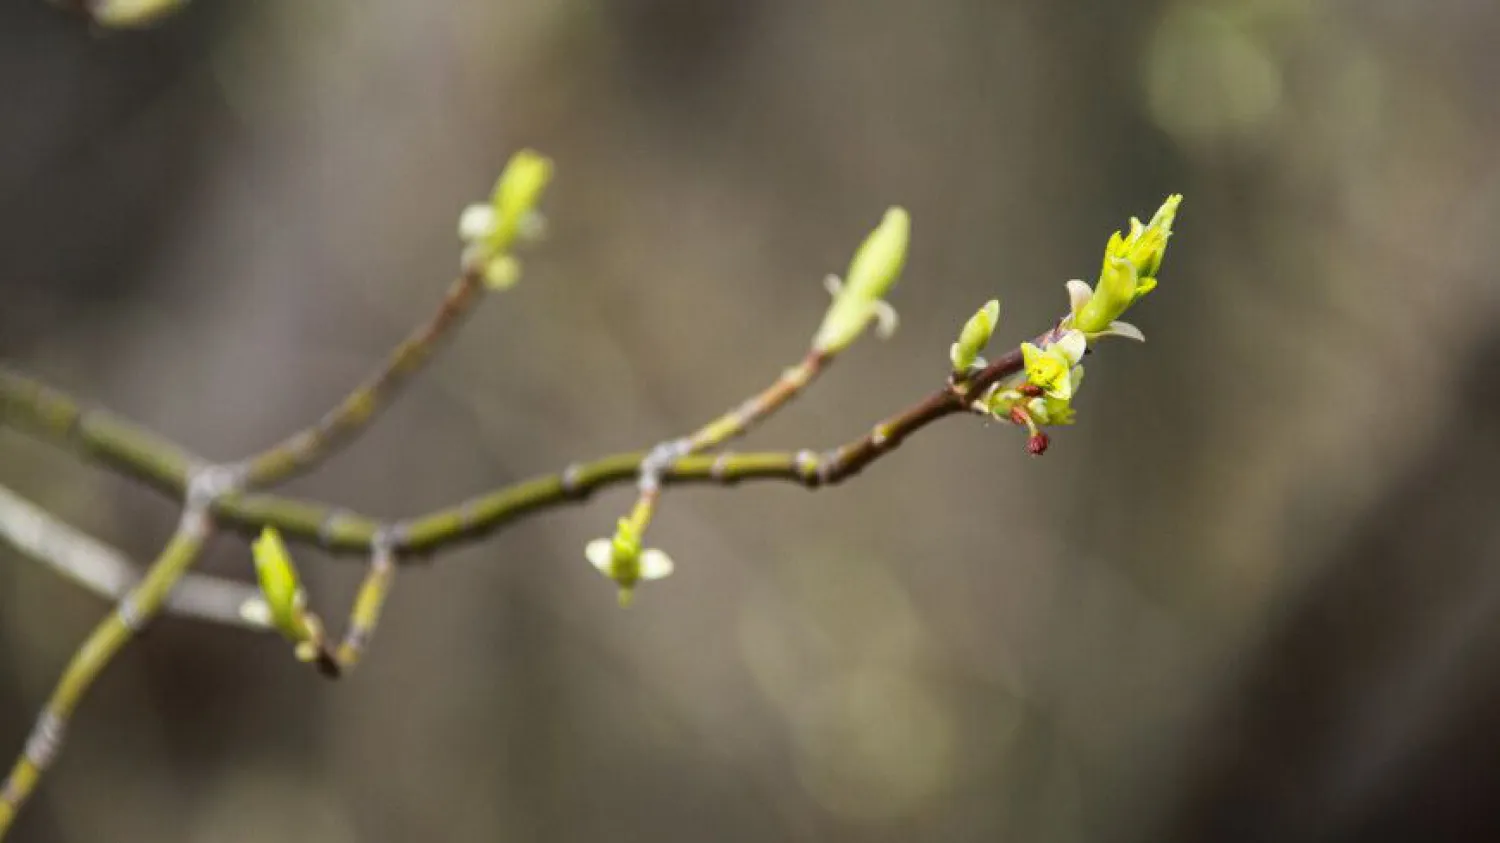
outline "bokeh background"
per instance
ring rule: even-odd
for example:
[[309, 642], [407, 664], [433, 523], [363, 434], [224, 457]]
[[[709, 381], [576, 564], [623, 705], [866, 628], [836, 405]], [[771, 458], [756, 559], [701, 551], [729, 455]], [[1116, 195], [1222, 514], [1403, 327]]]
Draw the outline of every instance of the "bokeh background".
[[[671, 491], [651, 536], [680, 566], [624, 612], [581, 552], [629, 503], [624, 490], [540, 517], [402, 575], [369, 659], [349, 681], [330, 685], [293, 661], [280, 639], [167, 618], [120, 658], [81, 709], [64, 755], [13, 832], [19, 843], [488, 840], [1241, 841], [1495, 840], [1500, 833], [1500, 374], [1500, 59], [1500, 6], [1488, 0], [744, 0], [201, 0], [150, 33], [100, 33], [39, 0], [6, 0], [0, 22], [0, 357], [220, 459], [240, 456], [315, 418], [436, 302], [457, 263], [454, 220], [516, 148], [535, 145], [558, 160], [547, 243], [528, 254], [522, 286], [487, 303], [432, 369], [357, 446], [291, 490], [386, 516], [421, 511], [585, 456], [639, 446], [688, 430], [757, 389], [799, 356], [827, 301], [820, 285], [892, 202], [912, 210], [915, 240], [892, 342], [862, 341], [807, 396], [746, 443], [761, 448], [829, 447], [932, 388], [960, 323], [987, 297], [1004, 298], [1004, 340], [1019, 341], [1062, 312], [1067, 277], [1093, 278], [1106, 235], [1177, 190], [1188, 196], [1159, 289], [1132, 315], [1151, 342], [1109, 347], [1092, 362], [1079, 419], [1039, 461], [1013, 428], [954, 420], [927, 431], [847, 486], [814, 494], [779, 484]], [[8, 763], [65, 661], [106, 605], [0, 546], [0, 743]], [[161, 545], [176, 517], [171, 502], [0, 426], [0, 482], [145, 560]], [[338, 616], [357, 583], [359, 564], [300, 552], [319, 609]], [[244, 540], [217, 540], [206, 569], [248, 578]]]

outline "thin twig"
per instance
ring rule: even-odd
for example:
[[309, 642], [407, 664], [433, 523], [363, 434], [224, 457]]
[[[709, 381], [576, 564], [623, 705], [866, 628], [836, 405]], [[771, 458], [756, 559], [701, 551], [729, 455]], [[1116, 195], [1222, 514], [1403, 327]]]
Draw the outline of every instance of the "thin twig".
[[372, 552], [370, 563], [351, 612], [345, 635], [336, 652], [338, 662], [345, 672], [354, 668], [362, 657], [376, 629], [395, 577], [396, 561], [394, 549], [388, 544], [377, 544]]
[[189, 500], [176, 531], [139, 585], [132, 589], [109, 616], [98, 625], [73, 657], [39, 717], [11, 773], [0, 787], [0, 837], [4, 836], [14, 818], [59, 750], [71, 715], [86, 692], [119, 650], [162, 609], [170, 592], [198, 557], [209, 534], [211, 525], [207, 512], [208, 499]]
[[144, 482], [177, 498], [184, 494], [190, 469], [200, 460], [173, 443], [120, 416], [101, 410], [86, 409], [76, 400], [34, 379], [0, 366], [0, 423], [10, 424], [55, 443], [66, 446], [89, 459]]
[[785, 370], [770, 386], [686, 436], [660, 443], [648, 453], [641, 463], [637, 473], [638, 497], [631, 511], [631, 518], [638, 537], [645, 533], [655, 513], [664, 473], [676, 462], [683, 458], [714, 449], [741, 435], [785, 406], [809, 386], [834, 358], [834, 352], [812, 348], [798, 364]]
[[396, 565], [396, 556], [388, 533], [383, 533], [376, 538], [368, 569], [354, 602], [343, 639], [335, 648], [322, 638], [322, 624], [316, 621], [314, 626], [320, 639], [313, 642], [316, 649], [314, 664], [323, 675], [333, 679], [343, 678], [359, 664], [379, 622], [384, 605], [394, 581]]
[[[5, 487], [0, 485], [0, 539], [22, 553], [96, 594], [111, 600], [122, 600], [141, 580], [144, 572], [122, 552], [69, 525]], [[188, 572], [167, 597], [164, 612], [222, 624], [261, 630], [270, 629], [269, 610], [257, 589], [249, 584]]]
[[471, 311], [484, 292], [483, 278], [478, 268], [467, 268], [450, 285], [441, 303], [432, 315], [390, 352], [383, 364], [314, 424], [291, 435], [246, 460], [244, 482], [251, 487], [267, 487], [302, 473], [314, 467], [346, 443], [387, 405], [396, 393], [422, 366]]
[[834, 359], [833, 352], [811, 349], [798, 364], [783, 371], [776, 381], [756, 395], [687, 436], [684, 456], [714, 449], [744, 434], [782, 408], [812, 384]]
[[[253, 534], [265, 526], [275, 526], [289, 540], [320, 545], [333, 552], [368, 554], [382, 531], [390, 530], [399, 562], [484, 536], [530, 514], [585, 499], [597, 489], [636, 481], [647, 451], [619, 453], [566, 467], [563, 471], [526, 479], [447, 507], [405, 519], [384, 520], [323, 503], [260, 493], [230, 492], [214, 500], [213, 511], [220, 524]], [[811, 451], [696, 455], [677, 459], [660, 474], [662, 484], [696, 483], [727, 486], [750, 480], [778, 480], [814, 488], [838, 483], [862, 470], [916, 431], [944, 416], [965, 411], [984, 388], [1022, 368], [1019, 350], [1000, 356], [971, 381], [966, 390], [942, 389], [912, 407], [872, 427], [866, 434], [821, 456]], [[190, 465], [193, 458], [167, 442], [157, 449], [139, 444], [162, 440], [129, 422], [101, 410], [81, 411], [72, 398], [0, 368], [0, 423], [12, 423], [54, 442], [103, 459], [107, 464], [170, 493], [180, 494], [187, 470], [176, 471], [177, 464]], [[45, 423], [49, 413], [86, 421], [65, 426]], [[127, 435], [84, 439], [78, 431], [123, 431]], [[113, 447], [122, 439], [135, 445], [127, 450]]]

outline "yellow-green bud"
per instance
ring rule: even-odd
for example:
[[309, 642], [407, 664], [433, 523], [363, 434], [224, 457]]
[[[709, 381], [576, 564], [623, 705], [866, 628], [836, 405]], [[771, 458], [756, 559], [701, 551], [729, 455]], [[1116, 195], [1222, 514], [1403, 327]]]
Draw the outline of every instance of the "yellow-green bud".
[[904, 267], [910, 235], [910, 217], [902, 207], [892, 207], [886, 211], [880, 224], [866, 239], [853, 257], [845, 281], [847, 294], [866, 299], [878, 299], [883, 297], [895, 283]]
[[640, 532], [629, 518], [620, 518], [618, 524], [617, 529], [612, 539], [612, 549], [614, 561], [617, 566], [630, 567], [637, 563], [641, 552], [641, 541]]
[[622, 606], [630, 604], [635, 587], [641, 582], [664, 578], [672, 573], [674, 566], [669, 556], [656, 548], [642, 549], [640, 527], [629, 518], [622, 518], [613, 537], [596, 539], [586, 545], [585, 554], [590, 563], [602, 574], [615, 582], [619, 590], [619, 599]]
[[813, 341], [814, 349], [824, 352], [837, 352], [846, 348], [863, 333], [878, 309], [877, 305], [898, 279], [904, 266], [910, 237], [910, 219], [906, 211], [898, 206], [888, 210], [879, 226], [869, 235], [855, 254], [842, 287], [836, 295]]
[[[1130, 307], [1137, 296], [1139, 281], [1135, 265], [1128, 259], [1122, 256], [1111, 255], [1107, 259], [1093, 294], [1074, 315], [1073, 327], [1087, 334], [1091, 334], [1103, 331]], [[1155, 279], [1150, 279], [1153, 286]]]
[[526, 149], [516, 153], [510, 160], [497, 181], [491, 199], [495, 215], [482, 242], [490, 255], [502, 254], [509, 250], [522, 226], [524, 218], [534, 211], [552, 175], [553, 165], [551, 160], [532, 150]]
[[502, 291], [517, 285], [521, 275], [521, 263], [512, 256], [507, 254], [493, 258], [484, 266], [484, 279], [485, 285], [489, 290]]
[[974, 365], [987, 345], [998, 323], [1000, 311], [1000, 304], [998, 300], [990, 300], [968, 320], [961, 332], [959, 339], [950, 349], [950, 358], [953, 365], [953, 372], [958, 375], [963, 375]]
[[149, 25], [184, 5], [186, 0], [103, 0], [89, 5], [89, 13], [93, 20], [104, 26], [123, 28], [137, 27]]
[[1090, 296], [1074, 309], [1072, 326], [1090, 335], [1107, 332], [1112, 324], [1137, 300], [1156, 287], [1156, 279], [1182, 197], [1174, 194], [1166, 200], [1153, 216], [1149, 224], [1144, 225], [1137, 219], [1132, 218], [1128, 236], [1117, 231], [1108, 242], [1098, 283]]
[[1127, 251], [1123, 254], [1135, 264], [1139, 277], [1154, 279], [1158, 274], [1167, 244], [1172, 232], [1171, 228], [1182, 199], [1180, 193], [1168, 197], [1155, 213], [1149, 224], [1142, 226], [1138, 220], [1132, 219], [1131, 237], [1126, 238]]
[[252, 552], [261, 591], [270, 610], [272, 624], [293, 642], [303, 642], [311, 639], [313, 633], [307, 622], [303, 608], [305, 598], [295, 566], [276, 528], [267, 526], [252, 544]]

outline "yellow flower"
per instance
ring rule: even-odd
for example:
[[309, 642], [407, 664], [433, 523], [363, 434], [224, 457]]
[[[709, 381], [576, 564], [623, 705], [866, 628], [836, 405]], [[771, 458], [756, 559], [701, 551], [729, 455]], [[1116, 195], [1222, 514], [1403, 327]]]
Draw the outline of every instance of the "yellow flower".
[[1066, 401], [1070, 400], [1074, 392], [1077, 380], [1081, 379], [1082, 367], [1078, 365], [1086, 348], [1086, 339], [1081, 331], [1070, 330], [1044, 348], [1025, 342], [1021, 347], [1027, 380], [1049, 397]]

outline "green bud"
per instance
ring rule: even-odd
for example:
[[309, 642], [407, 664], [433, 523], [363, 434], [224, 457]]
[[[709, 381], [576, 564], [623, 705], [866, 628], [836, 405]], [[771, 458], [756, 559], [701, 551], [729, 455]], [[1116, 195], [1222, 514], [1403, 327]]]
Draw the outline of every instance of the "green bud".
[[184, 5], [186, 0], [104, 0], [89, 4], [89, 13], [94, 21], [105, 26], [120, 28], [127, 28], [145, 26], [153, 23]]
[[[1113, 258], [1124, 258], [1133, 265], [1137, 276], [1144, 282], [1149, 280], [1152, 287], [1160, 268], [1168, 241], [1172, 233], [1171, 228], [1182, 199], [1180, 193], [1168, 197], [1155, 213], [1149, 224], [1143, 225], [1136, 217], [1130, 220], [1130, 233], [1126, 236], [1118, 232], [1112, 237], [1106, 250], [1105, 261], [1106, 269]], [[1136, 294], [1136, 298], [1150, 291], [1148, 287]]]
[[1092, 336], [1110, 330], [1111, 325], [1137, 300], [1155, 288], [1156, 280], [1182, 196], [1174, 194], [1165, 201], [1146, 225], [1133, 218], [1128, 236], [1117, 231], [1108, 242], [1098, 284], [1090, 297], [1075, 297], [1072, 326]]
[[872, 300], [882, 298], [895, 283], [904, 267], [910, 235], [910, 221], [908, 213], [901, 207], [891, 207], [885, 214], [879, 226], [868, 236], [852, 259], [846, 279], [846, 293], [851, 296]]
[[[1140, 277], [1155, 279], [1159, 271], [1168, 241], [1172, 233], [1172, 225], [1183, 197], [1179, 194], [1174, 194], [1166, 199], [1153, 216], [1150, 222], [1141, 230], [1132, 247], [1129, 257], [1136, 264]], [[1134, 229], [1140, 227], [1137, 220]]]
[[968, 320], [961, 332], [959, 339], [950, 349], [950, 357], [955, 375], [963, 375], [974, 365], [987, 345], [998, 323], [1000, 311], [1000, 304], [998, 300], [990, 300]]
[[612, 547], [613, 557], [617, 566], [632, 567], [637, 563], [641, 552], [641, 538], [639, 530], [629, 518], [620, 518], [618, 524], [617, 529], [612, 539]]
[[1093, 294], [1075, 314], [1072, 326], [1088, 335], [1103, 331], [1130, 307], [1135, 299], [1139, 281], [1134, 263], [1122, 256], [1110, 256], [1107, 260]]
[[1079, 330], [1070, 330], [1043, 348], [1028, 342], [1022, 344], [1023, 366], [1029, 383], [1041, 389], [1048, 396], [1066, 401], [1071, 399], [1082, 373], [1082, 367], [1078, 365], [1082, 358], [1087, 346], [1085, 335]]
[[487, 262], [484, 269], [484, 279], [485, 285], [489, 290], [501, 291], [511, 288], [519, 281], [521, 273], [521, 263], [509, 254], [496, 257]]
[[510, 160], [496, 183], [491, 199], [494, 215], [481, 242], [490, 255], [503, 254], [510, 249], [523, 225], [525, 218], [534, 212], [544, 190], [551, 179], [553, 168], [552, 160], [528, 149], [516, 153]]
[[839, 352], [853, 343], [876, 316], [877, 305], [898, 279], [905, 264], [910, 234], [910, 219], [906, 211], [898, 206], [888, 210], [879, 226], [869, 235], [855, 254], [842, 287], [836, 295], [813, 341], [815, 350], [826, 352]]
[[622, 606], [629, 605], [635, 588], [640, 582], [661, 579], [671, 574], [674, 566], [669, 556], [656, 548], [642, 549], [640, 529], [630, 518], [622, 518], [613, 537], [596, 539], [586, 545], [585, 554], [589, 562], [604, 576], [615, 582], [619, 591], [619, 599]]
[[295, 566], [276, 528], [267, 526], [252, 544], [252, 552], [261, 591], [270, 610], [272, 625], [293, 642], [305, 642], [314, 635], [308, 624], [303, 609], [305, 598]]

